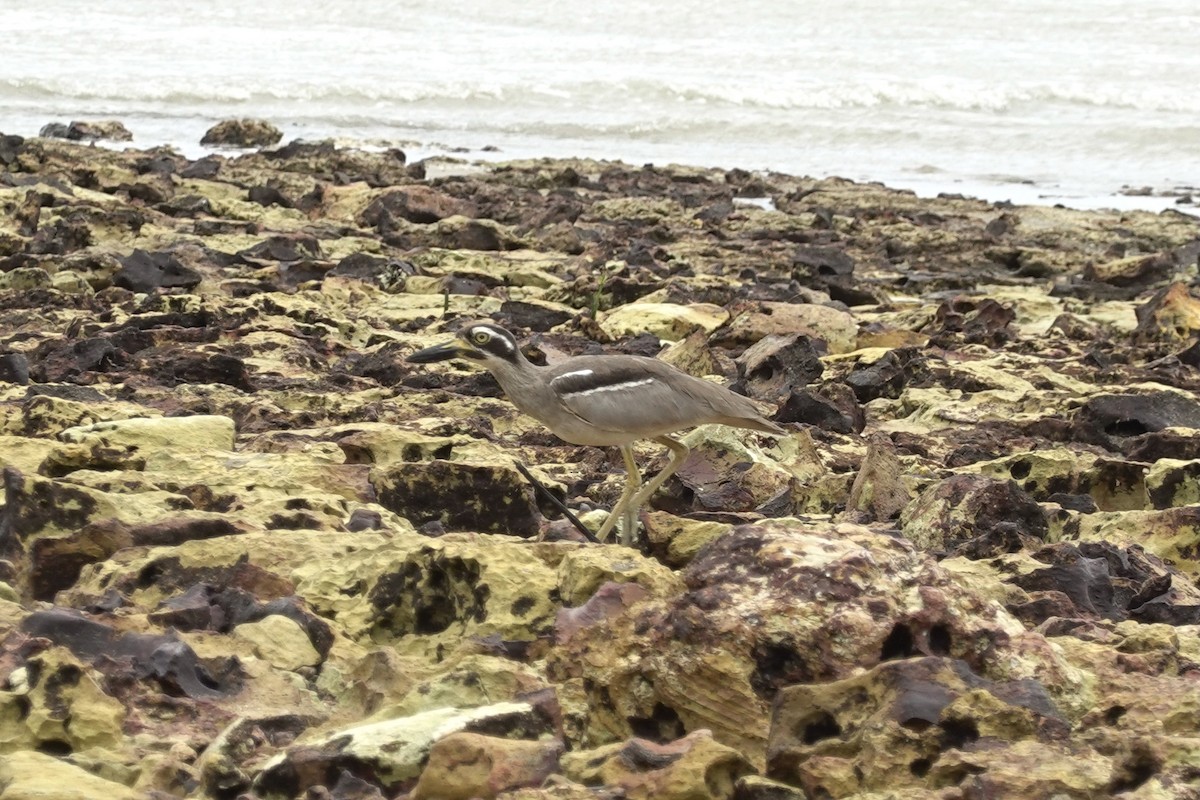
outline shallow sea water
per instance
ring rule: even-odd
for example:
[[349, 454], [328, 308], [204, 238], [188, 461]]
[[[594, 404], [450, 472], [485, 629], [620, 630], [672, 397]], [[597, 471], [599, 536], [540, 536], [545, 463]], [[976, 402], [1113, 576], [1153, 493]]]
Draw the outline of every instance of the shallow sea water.
[[468, 157], [590, 156], [640, 163], [684, 163], [875, 180], [927, 194], [946, 191], [1021, 202], [1063, 202], [1075, 206], [1170, 207], [1175, 197], [1127, 197], [1128, 187], [1178, 195], [1200, 185], [1200, 47], [1200, 4], [1163, 0], [1008, 0], [846, 0], [840, 3], [682, 0], [668, 4], [630, 0], [582, 8], [576, 3], [500, 0], [460, 2], [357, 0], [338, 2], [199, 0], [174, 5], [152, 0], [41, 0], [7, 9], [0, 59], [0, 132], [33, 135], [47, 122], [117, 117], [134, 132], [138, 146], [168, 143], [196, 157], [204, 130], [230, 115], [264, 117], [281, 127], [288, 139], [335, 137], [382, 146], [398, 144], [416, 156], [464, 148]]

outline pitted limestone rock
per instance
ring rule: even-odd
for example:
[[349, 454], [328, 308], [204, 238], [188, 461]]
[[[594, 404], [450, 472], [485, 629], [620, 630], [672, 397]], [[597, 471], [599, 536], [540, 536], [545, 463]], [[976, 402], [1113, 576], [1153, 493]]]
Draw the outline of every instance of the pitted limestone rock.
[[652, 731], [661, 738], [702, 727], [711, 728], [717, 739], [761, 763], [767, 745], [766, 710], [780, 688], [792, 683], [835, 679], [882, 660], [925, 653], [962, 658], [981, 674], [993, 680], [1037, 678], [1059, 695], [1077, 694], [1081, 687], [1080, 674], [1057, 657], [1041, 636], [1030, 634], [996, 602], [959, 587], [929, 559], [898, 538], [860, 526], [784, 519], [740, 527], [709, 544], [683, 572], [687, 592], [669, 599], [644, 601], [577, 631], [550, 655], [551, 676], [561, 681], [581, 680], [588, 690], [587, 735], [595, 739]]

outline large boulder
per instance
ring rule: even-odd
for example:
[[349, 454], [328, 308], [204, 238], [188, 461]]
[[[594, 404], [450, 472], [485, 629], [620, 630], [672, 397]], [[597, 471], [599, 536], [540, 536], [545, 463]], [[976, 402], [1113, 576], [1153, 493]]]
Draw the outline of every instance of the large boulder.
[[252, 148], [274, 145], [282, 139], [282, 133], [276, 126], [264, 120], [245, 118], [224, 120], [214, 125], [207, 130], [200, 141], [201, 145]]

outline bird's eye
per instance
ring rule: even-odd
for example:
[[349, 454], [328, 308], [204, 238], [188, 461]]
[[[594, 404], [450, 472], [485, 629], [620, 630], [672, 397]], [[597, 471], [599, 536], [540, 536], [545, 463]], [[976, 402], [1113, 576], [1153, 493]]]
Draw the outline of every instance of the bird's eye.
[[487, 343], [491, 338], [491, 334], [485, 330], [480, 329], [472, 333], [472, 340], [477, 344], [481, 345]]

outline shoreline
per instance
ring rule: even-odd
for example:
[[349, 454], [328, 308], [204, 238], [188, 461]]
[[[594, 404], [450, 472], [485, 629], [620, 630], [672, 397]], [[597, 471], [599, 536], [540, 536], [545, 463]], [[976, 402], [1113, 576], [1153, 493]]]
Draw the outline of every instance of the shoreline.
[[[535, 158], [604, 160], [639, 166], [648, 162], [657, 166], [677, 165], [694, 168], [742, 169], [759, 174], [774, 172], [817, 180], [840, 177], [859, 183], [878, 183], [890, 188], [915, 192], [918, 197], [930, 199], [943, 195], [956, 195], [998, 204], [1060, 206], [1080, 210], [1146, 211], [1156, 213], [1170, 210], [1200, 217], [1200, 203], [1179, 201], [1200, 198], [1200, 188], [1176, 182], [1161, 180], [1111, 189], [1060, 186], [1057, 182], [1014, 177], [1010, 179], [959, 175], [929, 167], [896, 168], [871, 175], [860, 172], [817, 174], [752, 162], [710, 154], [707, 159], [690, 157], [686, 144], [679, 159], [670, 157], [670, 146], [659, 143], [630, 143], [624, 153], [610, 141], [569, 141], [554, 139], [504, 141], [505, 137], [491, 137], [504, 144], [478, 143], [488, 136], [460, 132], [423, 140], [412, 138], [347, 137], [337, 127], [282, 126], [286, 135], [278, 147], [291, 142], [311, 143], [324, 140], [370, 152], [393, 148], [403, 149], [412, 161], [440, 157], [491, 163]], [[127, 126], [135, 138], [128, 142], [95, 140], [95, 145], [117, 150], [127, 147], [144, 150], [168, 146], [191, 161], [212, 154], [234, 157], [256, 149], [209, 147], [198, 143], [204, 131], [216, 121], [201, 118], [185, 121], [173, 118], [155, 134], [139, 134], [139, 129], [153, 128], [162, 118], [127, 115], [106, 120], [137, 120]], [[176, 129], [183, 125], [192, 137], [186, 139]], [[639, 157], [643, 155], [668, 156], [664, 159]], [[8, 130], [1, 133], [31, 134]]]

